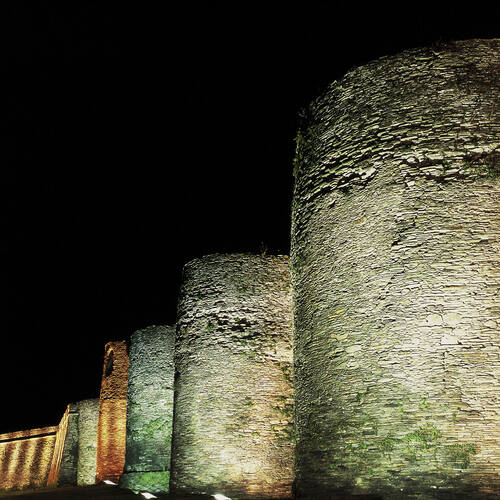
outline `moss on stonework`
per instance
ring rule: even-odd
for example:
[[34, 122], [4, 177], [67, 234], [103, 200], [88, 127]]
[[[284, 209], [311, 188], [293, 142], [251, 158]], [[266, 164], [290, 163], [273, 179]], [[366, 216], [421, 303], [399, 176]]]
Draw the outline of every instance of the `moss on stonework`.
[[469, 468], [473, 454], [474, 456], [477, 452], [477, 446], [470, 443], [457, 443], [450, 446], [446, 448], [446, 453], [447, 457], [451, 463], [463, 469]]
[[416, 467], [422, 471], [435, 472], [442, 468], [450, 467], [465, 469], [470, 467], [473, 456], [477, 453], [477, 444], [468, 442], [448, 441], [444, 429], [439, 423], [430, 421], [432, 413], [438, 409], [442, 411], [446, 422], [454, 422], [454, 413], [448, 405], [436, 405], [426, 397], [413, 394], [405, 396], [385, 408], [397, 418], [402, 424], [389, 432], [382, 432], [385, 417], [368, 414], [362, 409], [368, 395], [377, 398], [369, 389], [357, 391], [353, 401], [359, 404], [358, 411], [341, 415], [329, 420], [312, 410], [308, 427], [309, 432], [302, 438], [313, 444], [317, 451], [324, 449], [323, 444], [332, 440], [336, 443], [336, 450], [330, 457], [330, 469], [333, 474], [344, 474], [346, 468], [361, 476], [370, 476], [384, 463], [385, 467], [398, 466], [405, 463], [409, 466]]
[[129, 489], [136, 493], [146, 492], [153, 493], [169, 493], [170, 471], [157, 471], [155, 472], [142, 472], [128, 473], [121, 476], [120, 483], [120, 487]]
[[467, 174], [480, 177], [492, 178], [496, 178], [500, 177], [500, 153], [495, 150], [488, 153], [480, 153], [467, 155], [463, 164], [463, 171]]
[[290, 363], [278, 363], [280, 369], [283, 375], [283, 377], [289, 384], [293, 386], [293, 380], [292, 367]]
[[141, 433], [145, 438], [150, 439], [154, 438], [157, 434], [169, 429], [170, 425], [170, 420], [161, 418], [157, 418], [146, 425], [142, 428]]

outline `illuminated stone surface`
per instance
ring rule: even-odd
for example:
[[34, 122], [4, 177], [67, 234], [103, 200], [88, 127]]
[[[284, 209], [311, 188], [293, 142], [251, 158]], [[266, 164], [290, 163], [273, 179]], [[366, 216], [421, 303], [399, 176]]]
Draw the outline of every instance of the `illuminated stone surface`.
[[58, 481], [58, 486], [69, 485], [90, 485], [95, 483], [96, 469], [97, 441], [97, 430], [99, 403], [99, 399], [89, 399], [70, 404], [70, 411], [68, 417], [68, 424], [61, 466]]
[[184, 279], [179, 302], [176, 341], [176, 372], [171, 486], [173, 491], [212, 494], [218, 492], [231, 497], [286, 497], [291, 495], [293, 457], [292, 418], [293, 391], [291, 381], [291, 319], [288, 256], [211, 255], [189, 262], [184, 269]]
[[19, 490], [45, 487], [49, 476], [58, 426], [14, 432], [0, 435], [0, 490]]
[[120, 486], [136, 491], [159, 492], [168, 492], [169, 488], [173, 406], [174, 367], [173, 360], [175, 331], [173, 326], [152, 326], [135, 332], [131, 337], [129, 354], [130, 358], [128, 385], [126, 457], [124, 473], [120, 480]]
[[78, 402], [79, 417], [78, 422], [79, 441], [78, 450], [78, 461], [77, 484], [81, 486], [95, 484], [97, 452], [97, 437], [99, 406], [99, 399], [89, 399]]
[[499, 337], [500, 315], [500, 149], [500, 40], [473, 40], [430, 49], [419, 49], [380, 59], [350, 72], [311, 105], [298, 138], [292, 230], [292, 275], [295, 343], [296, 479], [297, 495], [323, 498], [328, 492], [381, 493], [387, 498], [436, 498], [449, 492], [448, 498], [500, 498], [500, 386]]
[[58, 486], [69, 485], [77, 485], [78, 462], [79, 442], [79, 435], [78, 422], [79, 418], [78, 403], [72, 403], [69, 405], [70, 409], [68, 416], [68, 423], [66, 436], [60, 470], [58, 480]]
[[126, 432], [127, 385], [129, 360], [125, 341], [116, 341], [106, 344], [100, 398], [97, 437], [97, 451], [96, 480], [101, 481], [107, 479], [117, 483], [123, 471], [125, 458]]

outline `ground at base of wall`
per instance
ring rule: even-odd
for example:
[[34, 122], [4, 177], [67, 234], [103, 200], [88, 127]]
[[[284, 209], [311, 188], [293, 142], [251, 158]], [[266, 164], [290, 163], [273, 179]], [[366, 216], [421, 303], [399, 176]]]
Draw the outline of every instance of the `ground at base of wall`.
[[[101, 484], [96, 485], [79, 487], [69, 487], [51, 488], [26, 491], [0, 492], [0, 499], [8, 499], [10, 498], [36, 500], [40, 499], [55, 500], [77, 500], [81, 499], [94, 500], [105, 500], [109, 499], [116, 500], [120, 500], [143, 499], [143, 496], [135, 494], [131, 490], [122, 489], [116, 486]], [[155, 493], [155, 495], [158, 499], [179, 500], [201, 500], [211, 498], [206, 496], [184, 496], [174, 497], [174, 496]]]
[[[81, 499], [94, 500], [105, 500], [109, 499], [116, 500], [122, 500], [143, 499], [143, 496], [135, 494], [128, 490], [122, 489], [116, 486], [102, 484], [92, 486], [51, 488], [27, 491], [5, 492], [0, 492], [0, 499], [6, 499], [10, 498], [34, 500], [42, 499], [51, 500], [77, 500]], [[213, 499], [213, 496], [203, 495], [163, 494], [155, 493], [156, 497], [161, 500], [204, 500]], [[262, 500], [274, 500], [272, 499], [259, 499]], [[355, 500], [359, 500], [356, 496]], [[231, 500], [238, 500], [234, 498]]]
[[[34, 500], [42, 499], [51, 500], [77, 500], [81, 499], [94, 500], [105, 500], [109, 499], [116, 500], [137, 500], [146, 498], [129, 490], [120, 488], [116, 486], [101, 484], [92, 486], [76, 487], [67, 487], [53, 488], [25, 491], [0, 492], [0, 499], [8, 499], [10, 498]], [[154, 495], [160, 500], [213, 500], [214, 496], [208, 495], [160, 494], [156, 492]], [[252, 499], [255, 500], [274, 500], [272, 499]], [[240, 499], [232, 498], [231, 500], [244, 500]]]

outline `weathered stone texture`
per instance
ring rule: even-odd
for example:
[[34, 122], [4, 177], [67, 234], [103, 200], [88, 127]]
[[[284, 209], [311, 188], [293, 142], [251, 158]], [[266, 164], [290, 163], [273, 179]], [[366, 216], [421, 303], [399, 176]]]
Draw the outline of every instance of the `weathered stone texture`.
[[78, 448], [78, 457], [77, 484], [81, 486], [90, 485], [95, 483], [97, 454], [97, 437], [99, 406], [99, 399], [88, 399], [78, 402], [78, 409], [79, 413], [78, 424], [79, 441]]
[[175, 328], [168, 326], [152, 326], [135, 332], [131, 337], [129, 353], [130, 360], [128, 386], [126, 459], [124, 473], [120, 480], [120, 486], [136, 491], [161, 492], [168, 492], [169, 488], [173, 409], [174, 363], [173, 357], [174, 351]]
[[10, 433], [0, 435], [0, 490], [16, 490], [41, 488], [46, 486], [51, 468], [58, 427], [54, 426]]
[[90, 399], [69, 404], [70, 410], [68, 416], [68, 423], [64, 448], [58, 480], [58, 486], [69, 485], [90, 485], [95, 483], [96, 469], [97, 443], [97, 429], [99, 406], [99, 399]]
[[106, 479], [117, 482], [123, 472], [125, 458], [126, 432], [127, 385], [129, 360], [125, 341], [116, 341], [106, 344], [100, 398], [97, 438], [97, 451], [96, 480], [101, 481]]
[[78, 418], [79, 420], [78, 403], [71, 403], [69, 406], [68, 422], [66, 436], [57, 485], [59, 486], [68, 485], [77, 485], [78, 460], [79, 441]]
[[57, 486], [63, 454], [67, 430], [69, 413], [70, 409], [68, 405], [61, 419], [57, 428], [56, 436], [50, 470], [47, 481], [47, 487], [55, 487]]
[[418, 49], [378, 60], [350, 72], [311, 105], [298, 138], [292, 230], [292, 273], [295, 347], [296, 489], [299, 496], [321, 496], [328, 492], [377, 493], [392, 498], [497, 498], [500, 493], [500, 372], [499, 343], [500, 309], [500, 109], [500, 40], [472, 40], [429, 49]]
[[293, 392], [291, 378], [291, 319], [288, 256], [222, 255], [218, 254], [196, 259], [186, 265], [178, 310], [175, 363], [176, 371], [171, 487], [175, 491], [212, 494], [218, 491], [232, 497], [287, 497], [291, 495], [293, 456], [292, 416]]

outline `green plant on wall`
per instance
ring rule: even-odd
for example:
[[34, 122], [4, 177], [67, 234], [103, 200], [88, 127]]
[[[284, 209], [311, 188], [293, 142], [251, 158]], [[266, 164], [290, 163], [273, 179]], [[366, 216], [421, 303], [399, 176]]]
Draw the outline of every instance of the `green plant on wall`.
[[[436, 405], [429, 397], [416, 394], [408, 394], [385, 406], [384, 418], [367, 412], [366, 406], [371, 398], [378, 400], [377, 391], [362, 389], [355, 393], [353, 400], [358, 406], [348, 414], [342, 413], [330, 420], [329, 433], [337, 444], [335, 452], [330, 455], [330, 469], [333, 474], [344, 474], [345, 467], [352, 469], [353, 474], [369, 476], [379, 469], [405, 464], [423, 471], [431, 472], [450, 467], [465, 469], [471, 466], [473, 457], [477, 452], [478, 446], [473, 442], [451, 441], [447, 440], [443, 426], [437, 421], [430, 420], [437, 409], [442, 410], [446, 425], [455, 425], [456, 413], [449, 405]], [[308, 427], [314, 431], [306, 439], [313, 439], [316, 434], [319, 450], [328, 433], [321, 425], [315, 428], [312, 422]], [[394, 425], [394, 430], [388, 430], [384, 424], [388, 414], [393, 414], [388, 419], [392, 422], [400, 421], [400, 425]], [[318, 415], [313, 419], [320, 422], [325, 420], [325, 416]]]
[[166, 419], [161, 418], [157, 418], [147, 424], [143, 427], [141, 432], [144, 437], [150, 439], [155, 437], [159, 433], [164, 432], [169, 429], [169, 425], [170, 421]]
[[463, 164], [463, 171], [467, 174], [481, 177], [492, 178], [492, 179], [500, 177], [500, 159], [498, 151], [494, 150], [487, 153], [470, 154], [465, 157]]
[[468, 443], [457, 443], [451, 445], [447, 447], [445, 452], [450, 462], [459, 467], [463, 469], [468, 468], [471, 462], [472, 456], [477, 453], [476, 446], [472, 444]]

